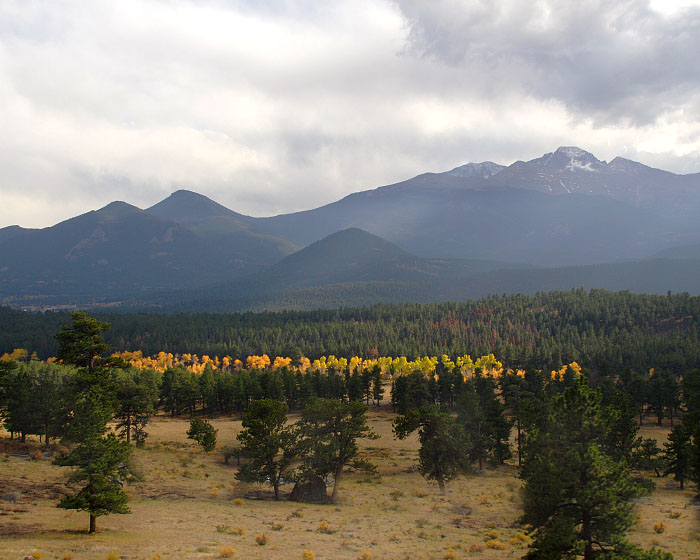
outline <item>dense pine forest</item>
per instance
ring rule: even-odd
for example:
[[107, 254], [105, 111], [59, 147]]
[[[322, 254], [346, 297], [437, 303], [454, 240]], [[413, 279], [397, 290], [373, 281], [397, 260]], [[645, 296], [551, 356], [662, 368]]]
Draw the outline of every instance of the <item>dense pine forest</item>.
[[[145, 356], [163, 351], [238, 358], [266, 353], [271, 356], [306, 356], [312, 360], [323, 355], [375, 357], [396, 356], [484, 355], [492, 353], [508, 367], [555, 369], [574, 360], [594, 375], [614, 374], [630, 370], [647, 371], [651, 368], [667, 370], [677, 375], [700, 364], [700, 298], [686, 294], [650, 295], [578, 289], [573, 291], [541, 293], [533, 296], [519, 295], [492, 296], [481, 300], [455, 303], [375, 305], [371, 307], [299, 312], [207, 314], [98, 314], [98, 318], [112, 325], [105, 339], [116, 351], [141, 350]], [[42, 359], [55, 355], [57, 347], [54, 336], [60, 325], [70, 322], [70, 314], [61, 312], [29, 313], [0, 307], [0, 352], [11, 352], [16, 348], [22, 348]]]
[[[216, 450], [217, 431], [207, 418], [241, 416], [240, 446], [223, 449], [226, 463], [236, 456], [239, 481], [272, 485], [275, 500], [280, 500], [282, 480], [295, 482], [290, 499], [304, 501], [297, 492], [316, 484], [320, 503], [335, 503], [345, 467], [372, 474], [378, 467], [360, 454], [356, 439], [380, 439], [367, 420], [369, 405], [389, 401], [393, 410], [392, 433], [401, 440], [417, 431], [419, 445], [417, 471], [446, 494], [446, 485], [459, 476], [516, 462], [523, 488], [523, 518], [532, 529], [526, 558], [553, 558], [583, 551], [584, 560], [602, 557], [597, 551], [613, 551], [612, 559], [672, 560], [673, 556], [654, 547], [648, 550], [626, 541], [625, 534], [634, 524], [634, 499], [651, 493], [657, 485], [649, 475], [673, 476], [682, 490], [687, 481], [700, 484], [698, 299], [685, 295], [649, 296], [582, 290], [562, 293], [495, 297], [475, 302], [429, 305], [400, 305], [318, 312], [217, 315], [113, 315], [115, 349], [102, 338], [111, 325], [82, 313], [36, 315], [3, 309], [3, 338], [14, 330], [30, 337], [13, 339], [0, 359], [0, 418], [11, 439], [24, 444], [34, 438], [49, 448], [52, 439], [68, 446], [52, 462], [73, 468], [72, 480], [86, 483], [77, 493], [65, 493], [57, 507], [89, 512], [89, 533], [96, 533], [99, 515], [131, 513], [122, 485], [131, 475], [132, 442], [143, 451], [155, 414], [191, 419], [187, 436], [208, 452]], [[656, 439], [640, 437], [639, 431], [648, 416], [661, 428], [667, 418], [672, 428], [662, 451]], [[52, 334], [58, 348], [54, 355], [41, 362], [39, 353], [52, 351], [47, 335], [54, 321], [69, 319]], [[300, 413], [296, 424], [289, 424], [288, 412]], [[178, 351], [174, 349], [198, 349], [202, 354]]]

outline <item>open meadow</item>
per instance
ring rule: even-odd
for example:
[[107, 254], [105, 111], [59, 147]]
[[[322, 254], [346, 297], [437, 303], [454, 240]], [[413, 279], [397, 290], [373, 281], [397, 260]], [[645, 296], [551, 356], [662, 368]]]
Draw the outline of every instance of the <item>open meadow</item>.
[[[135, 449], [133, 462], [140, 480], [126, 486], [132, 514], [99, 517], [97, 534], [87, 535], [88, 513], [62, 510], [55, 507], [66, 486], [69, 469], [52, 465], [50, 460], [14, 456], [24, 450], [10, 446], [8, 439], [0, 439], [6, 452], [0, 455], [0, 494], [17, 490], [23, 495], [20, 504], [0, 502], [0, 558], [11, 560], [28, 557], [60, 560], [237, 558], [242, 559], [447, 559], [454, 558], [513, 559], [523, 557], [529, 540], [517, 520], [521, 513], [520, 482], [515, 463], [460, 477], [448, 485], [446, 496], [441, 496], [436, 486], [426, 482], [416, 470], [418, 442], [415, 434], [402, 441], [393, 438], [390, 406], [370, 407], [370, 425], [382, 437], [373, 441], [360, 441], [363, 455], [378, 465], [378, 477], [370, 478], [361, 473], [350, 473], [341, 481], [339, 505], [309, 505], [287, 500], [292, 485], [283, 486], [283, 501], [274, 503], [271, 487], [237, 482], [235, 457], [224, 465], [222, 447], [233, 445], [241, 427], [239, 419], [222, 418], [211, 421], [218, 430], [217, 450], [207, 453], [186, 437], [189, 421], [159, 416], [153, 419], [144, 449]], [[629, 535], [632, 542], [646, 547], [657, 546], [681, 560], [697, 559], [700, 549], [700, 509], [693, 499], [696, 490], [687, 486], [685, 492], [670, 478], [656, 479], [656, 490], [637, 501], [636, 512], [638, 521]], [[661, 445], [670, 427], [656, 428], [647, 423], [641, 432], [644, 437], [656, 437]]]

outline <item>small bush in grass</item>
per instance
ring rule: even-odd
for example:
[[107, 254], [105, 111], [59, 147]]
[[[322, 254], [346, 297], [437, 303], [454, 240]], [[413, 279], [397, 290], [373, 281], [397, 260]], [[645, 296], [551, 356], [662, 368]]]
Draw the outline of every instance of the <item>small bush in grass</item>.
[[263, 533], [258, 535], [257, 535], [255, 540], [258, 545], [262, 546], [266, 545], [268, 541], [268, 537]]
[[304, 514], [302, 510], [300, 509], [296, 509], [298, 510], [294, 510], [288, 517], [288, 519], [293, 518], [303, 518], [304, 516]]
[[240, 498], [237, 498], [233, 500], [233, 503], [236, 505], [242, 505], [246, 502], [244, 500]]
[[105, 559], [106, 560], [118, 560], [120, 559], [120, 555], [114, 551], [112, 551], [108, 553]]
[[195, 418], [190, 421], [190, 428], [187, 433], [188, 439], [192, 439], [202, 446], [205, 452], [210, 452], [216, 447], [216, 435], [218, 430], [214, 429], [208, 421], [200, 418]]
[[315, 555], [313, 551], [309, 550], [304, 550], [301, 555], [301, 559], [304, 560], [315, 560]]
[[234, 558], [236, 554], [236, 550], [231, 547], [224, 547], [220, 549], [219, 550], [219, 557], [222, 558]]
[[245, 535], [246, 529], [242, 527], [238, 526], [234, 527], [233, 528], [227, 525], [217, 525], [216, 530], [220, 533], [235, 535], [240, 536]]
[[457, 555], [451, 547], [447, 552], [445, 552], [443, 556], [443, 560], [455, 560], [457, 559]]
[[33, 551], [30, 557], [31, 558], [34, 560], [41, 560], [42, 556], [43, 558], [43, 553], [36, 551], [34, 553]]
[[68, 552], [69, 553], [65, 553], [61, 558], [61, 560], [72, 560], [72, 557], [73, 559], [72, 553]]
[[359, 558], [362, 560], [368, 560], [372, 558], [372, 554], [371, 553], [367, 551], [363, 551]]
[[515, 533], [510, 540], [510, 544], [515, 545], [522, 544], [529, 545], [532, 539], [528, 535], [521, 533]]
[[319, 532], [327, 534], [330, 534], [334, 532], [331, 527], [329, 523], [325, 520], [322, 520], [317, 530]]
[[499, 536], [497, 532], [493, 530], [492, 530], [487, 533], [488, 540], [489, 539], [497, 539]]
[[281, 531], [284, 527], [284, 525], [280, 523], [271, 523], [270, 525], [270, 529], [274, 531]]
[[474, 543], [469, 546], [468, 551], [473, 554], [483, 552], [483, 548], [482, 544]]
[[676, 511], [669, 513], [669, 518], [674, 519], [678, 519], [680, 516], [681, 518], [681, 512]]
[[31, 460], [36, 461], [42, 460], [43, 458], [43, 454], [40, 450], [36, 449], [31, 449], [28, 454]]
[[485, 544], [487, 548], [497, 550], [502, 550], [506, 549], [506, 545], [502, 541], [495, 539], [490, 539], [492, 540], [488, 540]]
[[414, 488], [411, 492], [413, 496], [420, 498], [424, 498], [428, 496], [429, 494], [428, 492], [423, 489], [419, 488]]
[[660, 534], [664, 532], [666, 528], [666, 525], [662, 522], [658, 522], [653, 525], [653, 530], [658, 534]]

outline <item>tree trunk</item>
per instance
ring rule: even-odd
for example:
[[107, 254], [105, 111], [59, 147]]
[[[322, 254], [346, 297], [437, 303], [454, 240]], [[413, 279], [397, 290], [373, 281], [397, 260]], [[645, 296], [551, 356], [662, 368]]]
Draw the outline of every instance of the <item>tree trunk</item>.
[[94, 514], [90, 513], [90, 521], [89, 534], [95, 533], [97, 530], [96, 525], [96, 521], [97, 517]]
[[342, 475], [342, 470], [343, 468], [342, 465], [336, 469], [334, 482], [333, 489], [330, 501], [335, 504], [336, 503], [338, 487], [339, 487], [339, 482]]
[[275, 501], [280, 501], [279, 485], [279, 481], [277, 480], [276, 479], [273, 483], [274, 493], [275, 497]]
[[584, 560], [593, 560], [594, 556], [592, 541], [592, 529], [590, 516], [584, 513], [582, 521], [582, 531], [581, 536], [585, 543], [584, 556]]
[[440, 492], [444, 497], [446, 493], [445, 483], [443, 477], [439, 477], [435, 480], [437, 480]]
[[130, 443], [131, 439], [131, 431], [132, 419], [131, 414], [127, 414], [126, 431], [126, 439], [127, 443]]

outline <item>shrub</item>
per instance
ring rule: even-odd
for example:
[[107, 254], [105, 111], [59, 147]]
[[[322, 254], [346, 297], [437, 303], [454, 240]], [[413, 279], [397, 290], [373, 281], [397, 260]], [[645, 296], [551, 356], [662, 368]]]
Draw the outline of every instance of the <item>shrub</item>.
[[317, 530], [319, 532], [327, 534], [330, 534], [334, 532], [329, 524], [326, 520], [322, 520]]
[[681, 517], [681, 512], [675, 511], [676, 512], [672, 512], [669, 514], [669, 518], [674, 519], [679, 519], [677, 518]]
[[510, 540], [510, 544], [515, 545], [522, 544], [529, 545], [532, 539], [528, 535], [521, 533], [515, 533]]
[[444, 553], [443, 558], [445, 560], [455, 560], [457, 559], [457, 555], [451, 547], [447, 552]]
[[471, 544], [468, 550], [471, 553], [479, 553], [483, 552], [483, 547], [482, 545], [477, 543], [472, 543], [474, 544]]
[[43, 453], [38, 449], [32, 448], [28, 453], [30, 459], [34, 461], [38, 461], [43, 459]]
[[304, 550], [301, 555], [302, 560], [315, 560], [315, 553], [309, 550]]
[[257, 535], [255, 540], [258, 545], [262, 546], [266, 545], [268, 541], [268, 537], [263, 533], [258, 535]]
[[222, 558], [234, 558], [236, 554], [236, 550], [231, 547], [224, 547], [220, 549], [219, 550], [219, 557]]
[[664, 532], [666, 528], [666, 525], [662, 522], [658, 522], [654, 524], [653, 529], [657, 534], [660, 534]]
[[487, 548], [497, 550], [502, 550], [506, 549], [506, 544], [496, 539], [490, 539], [492, 540], [488, 540], [485, 544]]
[[120, 555], [114, 551], [110, 551], [107, 555], [105, 559], [106, 560], [118, 560], [120, 559]]
[[372, 554], [371, 553], [367, 551], [363, 551], [359, 558], [362, 560], [368, 560], [372, 558]]
[[187, 437], [196, 441], [207, 452], [212, 451], [216, 445], [216, 437], [217, 431], [207, 420], [196, 418], [191, 420], [189, 429], [187, 433]]
[[244, 500], [240, 498], [237, 498], [233, 500], [233, 503], [236, 505], [242, 505], [246, 502]]

